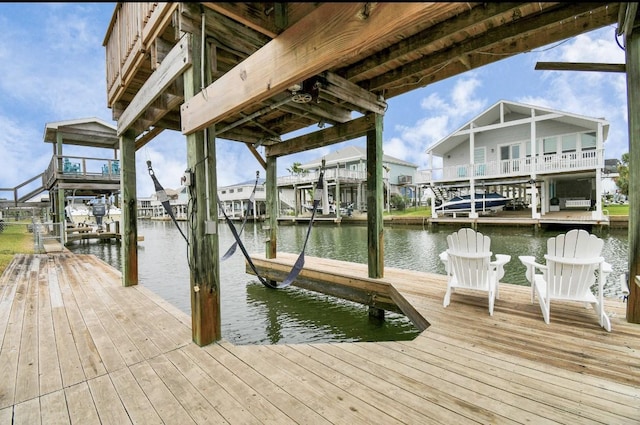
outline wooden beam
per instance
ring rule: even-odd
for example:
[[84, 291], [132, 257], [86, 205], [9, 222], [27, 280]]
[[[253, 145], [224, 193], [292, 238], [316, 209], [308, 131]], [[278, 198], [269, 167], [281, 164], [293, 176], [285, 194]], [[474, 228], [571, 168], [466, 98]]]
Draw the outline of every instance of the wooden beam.
[[186, 33], [176, 45], [169, 53], [157, 69], [144, 84], [124, 111], [119, 117], [117, 134], [120, 135], [131, 127], [132, 125], [159, 96], [166, 89], [192, 64], [192, 60], [190, 50], [192, 42], [191, 38], [191, 34]]
[[353, 83], [331, 72], [324, 72], [321, 76], [325, 83], [321, 85], [320, 90], [324, 91], [349, 104], [360, 108], [359, 112], [364, 113], [371, 112], [383, 115], [386, 111], [387, 107], [387, 103], [376, 95]]
[[[615, 5], [606, 6], [593, 10], [593, 4], [585, 3], [573, 3], [555, 12], [523, 18], [508, 25], [503, 25], [476, 37], [468, 39], [447, 49], [426, 55], [421, 59], [371, 79], [368, 89], [372, 91], [385, 90], [385, 97], [388, 99], [415, 89], [467, 71], [469, 64], [473, 69], [548, 44], [550, 39], [564, 39], [606, 25], [612, 21], [612, 15], [616, 13]], [[451, 61], [459, 56], [465, 56], [466, 65], [462, 65], [459, 61]], [[557, 23], [567, 19], [571, 21], [562, 25]], [[547, 31], [537, 32], [543, 29]], [[505, 42], [511, 40], [510, 44]]]
[[[188, 246], [190, 263], [190, 289], [192, 328], [192, 340], [200, 347], [221, 339], [220, 282], [219, 241], [217, 229], [217, 199], [215, 131], [206, 131], [198, 131], [187, 136], [187, 165], [193, 176], [189, 194], [189, 201], [192, 206], [196, 224], [190, 234]], [[201, 37], [195, 34], [189, 47], [193, 52], [194, 66], [184, 71], [184, 97], [189, 100], [202, 86], [201, 75], [199, 71], [201, 61], [207, 62], [207, 58], [202, 58], [199, 53], [201, 45]]]
[[159, 127], [155, 127], [140, 137], [135, 141], [135, 150], [137, 151], [148, 143], [165, 129], [160, 127]]
[[265, 170], [267, 166], [266, 161], [254, 147], [253, 145], [249, 143], [245, 143], [245, 144], [250, 151], [254, 156], [256, 159]]
[[137, 217], [136, 165], [135, 160], [135, 144], [134, 135], [130, 132], [126, 132], [120, 136], [120, 149], [122, 165], [121, 170], [121, 183], [120, 183], [122, 198], [122, 222], [123, 226], [121, 238], [122, 248], [122, 285], [127, 286], [138, 285], [138, 280]]
[[378, 114], [371, 114], [370, 118], [374, 123], [373, 128], [367, 132], [366, 150], [367, 154], [366, 162], [367, 166], [367, 215], [368, 237], [368, 269], [369, 277], [374, 278], [379, 278], [384, 277], [384, 249], [383, 216], [384, 195], [383, 190], [383, 174], [382, 170], [383, 158], [382, 138], [383, 128], [383, 117]]
[[568, 71], [582, 71], [605, 72], [619, 72], [623, 73], [626, 72], [626, 64], [594, 63], [561, 62], [537, 62], [534, 70], [545, 70]]
[[234, 3], [216, 2], [202, 2], [203, 5], [229, 18], [270, 37], [275, 38], [279, 31], [275, 24], [275, 13], [270, 13], [270, 9], [266, 8], [267, 3], [233, 2]]
[[[640, 32], [636, 31], [625, 37], [625, 61], [627, 65], [627, 98], [629, 145], [629, 188], [628, 192], [629, 200], [628, 258], [629, 268], [629, 281], [633, 281], [635, 276], [640, 275], [640, 165], [640, 115], [640, 93], [638, 89], [640, 85]], [[628, 322], [640, 324], [640, 286], [631, 284], [629, 287], [630, 291], [627, 301], [626, 317]]]
[[277, 157], [301, 152], [349, 140], [366, 135], [367, 132], [375, 128], [375, 121], [370, 114], [351, 121], [290, 139], [278, 144], [271, 145], [266, 147], [266, 153], [267, 157]]
[[183, 133], [190, 134], [238, 113], [248, 106], [265, 100], [284, 91], [293, 84], [311, 77], [339, 63], [343, 58], [359, 51], [371, 41], [381, 37], [387, 38], [400, 33], [403, 28], [440, 14], [448, 8], [445, 3], [324, 3], [281, 34], [187, 102], [181, 106]]

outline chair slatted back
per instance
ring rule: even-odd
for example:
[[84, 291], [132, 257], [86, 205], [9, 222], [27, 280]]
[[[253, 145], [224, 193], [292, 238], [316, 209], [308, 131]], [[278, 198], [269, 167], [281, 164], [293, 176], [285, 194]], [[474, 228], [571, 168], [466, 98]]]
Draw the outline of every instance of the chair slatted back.
[[448, 248], [447, 253], [452, 273], [456, 277], [459, 286], [463, 286], [473, 289], [485, 290], [488, 288], [490, 276], [490, 269], [489, 264], [491, 260], [492, 253], [490, 250], [490, 238], [469, 228], [463, 228], [447, 237]]
[[549, 239], [547, 243], [547, 253], [545, 257], [547, 268], [547, 279], [549, 295], [553, 298], [572, 298], [579, 297], [588, 292], [595, 281], [596, 277], [595, 272], [604, 260], [600, 255], [604, 244], [603, 240], [582, 229], [576, 229]]

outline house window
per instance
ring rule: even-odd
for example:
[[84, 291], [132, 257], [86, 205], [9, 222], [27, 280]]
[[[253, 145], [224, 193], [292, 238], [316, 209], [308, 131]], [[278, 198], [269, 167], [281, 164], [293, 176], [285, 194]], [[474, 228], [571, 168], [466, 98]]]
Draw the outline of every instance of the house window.
[[562, 136], [562, 151], [563, 153], [570, 152], [574, 152], [576, 151], [577, 141], [577, 135], [575, 134], [569, 134], [571, 135], [566, 135]]
[[584, 150], [589, 150], [596, 149], [597, 145], [596, 133], [594, 132], [590, 132], [588, 133], [582, 133], [581, 136], [581, 148], [584, 152]]
[[476, 172], [475, 173], [476, 176], [482, 176], [486, 175], [486, 147], [479, 147], [474, 149], [474, 163]]
[[234, 193], [234, 189], [230, 189], [229, 192], [230, 193]]
[[243, 191], [243, 188], [238, 188], [237, 191], [238, 193]]
[[516, 143], [518, 144], [504, 145], [500, 147], [500, 158], [502, 166], [501, 167], [503, 173], [519, 172], [520, 168], [520, 143]]
[[226, 190], [222, 190], [221, 192], [222, 194], [226, 194]]
[[551, 137], [547, 138], [543, 138], [543, 154], [545, 155], [549, 155], [556, 154], [557, 152], [557, 138], [555, 137]]

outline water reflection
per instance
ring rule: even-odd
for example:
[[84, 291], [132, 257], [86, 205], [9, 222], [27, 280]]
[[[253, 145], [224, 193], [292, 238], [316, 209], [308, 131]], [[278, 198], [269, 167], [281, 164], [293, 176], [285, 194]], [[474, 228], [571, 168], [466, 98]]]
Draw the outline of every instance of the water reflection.
[[[366, 307], [294, 287], [278, 290], [267, 289], [253, 276], [246, 273], [244, 257], [239, 247], [233, 256], [220, 264], [222, 337], [236, 344], [321, 342], [411, 339], [418, 333], [406, 317], [388, 312], [384, 322], [369, 319]], [[172, 222], [140, 221], [138, 225], [139, 234], [145, 237], [138, 249], [140, 282], [186, 313], [190, 314], [188, 254], [186, 243]], [[444, 269], [438, 255], [446, 249], [446, 236], [457, 229], [449, 226], [439, 226], [431, 229], [418, 227], [385, 227], [385, 266], [444, 274]], [[546, 239], [562, 232], [537, 232], [528, 227], [492, 227], [479, 230], [492, 238], [492, 252], [510, 254], [513, 260], [505, 266], [504, 282], [527, 285], [524, 266], [517, 260], [518, 255], [533, 255], [541, 262], [546, 249]], [[341, 225], [316, 225], [312, 230], [307, 246], [306, 255], [363, 263], [367, 263], [367, 230], [365, 226]], [[608, 296], [619, 296], [618, 276], [627, 270], [628, 246], [627, 230], [609, 229], [598, 235], [604, 240], [603, 257], [612, 264], [614, 270], [608, 281], [605, 291]], [[113, 242], [81, 241], [69, 246], [73, 252], [94, 254], [116, 268], [121, 268], [121, 244]], [[278, 250], [298, 254], [303, 246], [307, 230], [305, 225], [279, 226], [278, 235]], [[264, 252], [265, 236], [261, 223], [247, 223], [241, 238], [248, 252]], [[219, 227], [220, 253], [224, 254], [234, 241], [229, 228], [221, 223]], [[186, 232], [186, 224], [181, 222], [182, 229]]]

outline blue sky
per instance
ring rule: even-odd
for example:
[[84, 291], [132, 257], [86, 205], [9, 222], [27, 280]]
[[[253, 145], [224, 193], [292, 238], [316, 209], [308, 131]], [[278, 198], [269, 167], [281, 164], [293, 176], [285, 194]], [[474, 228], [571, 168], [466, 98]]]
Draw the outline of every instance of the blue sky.
[[[107, 106], [104, 37], [116, 3], [1, 3], [0, 9], [0, 115], [0, 188], [14, 187], [45, 170], [51, 158], [52, 145], [43, 141], [46, 123], [96, 117], [114, 125], [111, 112]], [[426, 148], [458, 128], [500, 100], [514, 101], [607, 120], [610, 124], [609, 137], [605, 144], [606, 158], [620, 158], [628, 149], [626, 79], [623, 73], [570, 72], [566, 71], [535, 71], [535, 63], [543, 61], [624, 63], [624, 52], [616, 43], [615, 26], [611, 26], [509, 58], [388, 100], [389, 106], [384, 119], [384, 154], [414, 163], [421, 169], [427, 166]], [[165, 188], [177, 188], [186, 165], [185, 137], [179, 132], [165, 131], [136, 153], [138, 197], [146, 197], [154, 192], [152, 181], [144, 163], [151, 159], [156, 176]], [[216, 145], [218, 164], [218, 186], [254, 180], [256, 171], [264, 178], [265, 172], [243, 144], [220, 139]], [[278, 176], [287, 175], [287, 169], [295, 162], [305, 163], [349, 144], [364, 146], [364, 138], [351, 141], [278, 159]], [[65, 152], [70, 155], [91, 155], [78, 148], [69, 147]], [[11, 197], [10, 193], [0, 191], [0, 197]]]

